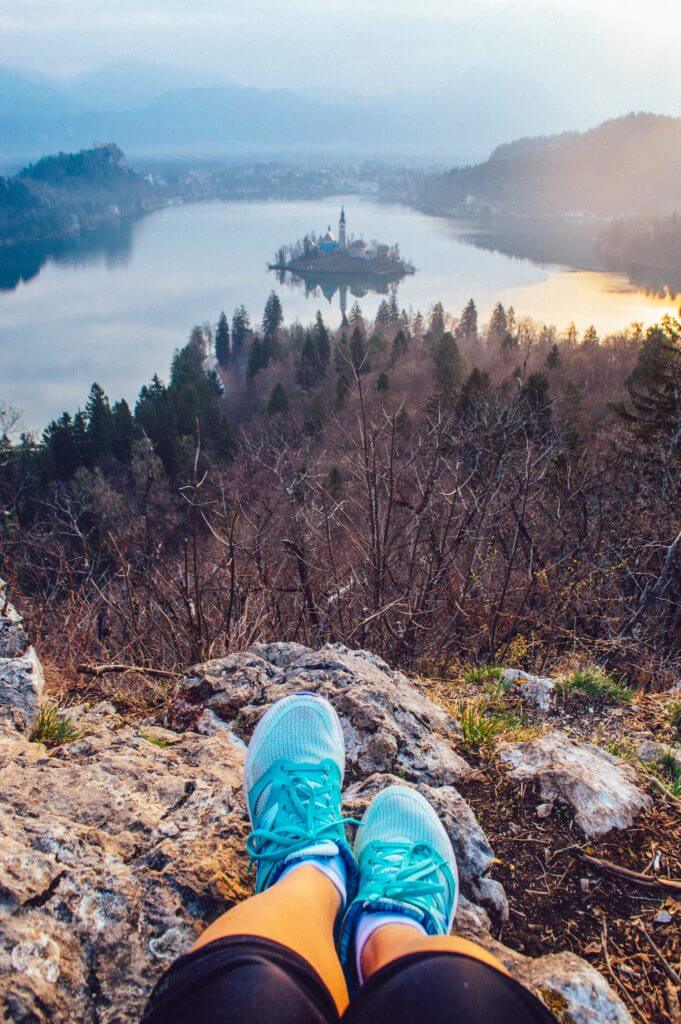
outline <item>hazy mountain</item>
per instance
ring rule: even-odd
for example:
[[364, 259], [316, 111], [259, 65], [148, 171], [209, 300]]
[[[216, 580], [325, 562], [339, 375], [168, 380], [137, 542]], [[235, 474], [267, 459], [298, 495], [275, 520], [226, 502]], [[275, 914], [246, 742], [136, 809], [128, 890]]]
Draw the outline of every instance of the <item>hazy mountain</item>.
[[523, 139], [497, 147], [488, 160], [475, 166], [454, 169], [447, 173], [427, 178], [422, 192], [422, 201], [442, 209], [479, 211], [489, 209], [507, 213], [554, 214], [578, 212], [607, 216], [642, 211], [668, 212], [681, 208], [681, 119], [638, 113], [607, 121], [585, 133], [570, 132], [555, 136]]
[[109, 111], [136, 110], [153, 102], [165, 93], [180, 89], [209, 85], [226, 84], [225, 80], [202, 70], [187, 70], [135, 61], [116, 63], [76, 77], [62, 86], [63, 91], [82, 107], [90, 110]]

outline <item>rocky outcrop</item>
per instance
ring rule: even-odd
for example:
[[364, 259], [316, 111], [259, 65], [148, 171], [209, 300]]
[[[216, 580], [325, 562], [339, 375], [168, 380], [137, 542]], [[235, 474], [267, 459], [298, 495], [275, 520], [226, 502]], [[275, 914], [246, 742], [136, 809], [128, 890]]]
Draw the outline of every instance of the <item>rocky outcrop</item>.
[[613, 829], [629, 828], [638, 814], [651, 808], [650, 798], [637, 786], [637, 774], [630, 766], [598, 747], [584, 743], [576, 744], [563, 732], [553, 732], [524, 743], [506, 743], [499, 746], [498, 757], [508, 768], [509, 777], [517, 782], [537, 781], [544, 806], [549, 808], [557, 800], [572, 807], [577, 823], [588, 838], [603, 834]]
[[9, 601], [5, 582], [0, 579], [0, 721], [4, 721], [13, 727], [29, 733], [38, 717], [44, 682], [42, 667], [34, 649], [30, 647], [21, 617]]
[[344, 724], [349, 780], [376, 772], [392, 773], [414, 782], [421, 781], [434, 785], [449, 784], [466, 777], [472, 769], [453, 749], [452, 741], [458, 733], [458, 724], [442, 710], [416, 690], [402, 673], [394, 671], [380, 658], [365, 651], [350, 651], [339, 643], [315, 652], [296, 644], [255, 645], [248, 653], [232, 655], [194, 667], [177, 688], [168, 707], [167, 723], [176, 729], [195, 728], [205, 710], [209, 710], [238, 734], [247, 739], [268, 704], [282, 696], [303, 690], [321, 693], [335, 704]]
[[315, 652], [297, 645], [273, 644], [192, 668], [169, 701], [166, 724], [129, 725], [108, 704], [69, 710], [82, 738], [51, 753], [14, 727], [0, 734], [0, 913], [0, 1005], [6, 1022], [90, 1022], [124, 1024], [137, 1020], [150, 987], [174, 957], [186, 949], [207, 923], [253, 890], [242, 845], [248, 828], [242, 793], [244, 746], [260, 716], [277, 697], [303, 689], [324, 693], [339, 711], [348, 746], [347, 813], [360, 814], [373, 794], [398, 779], [418, 788], [434, 803], [454, 843], [461, 870], [463, 892], [456, 929], [493, 949], [515, 974], [561, 1008], [563, 1022], [628, 1024], [630, 1018], [621, 1002], [595, 970], [571, 953], [528, 959], [492, 939], [492, 923], [504, 917], [508, 903], [501, 885], [491, 877], [494, 855], [484, 831], [456, 786], [472, 770], [453, 748], [459, 731], [454, 721], [382, 661], [367, 653], [334, 646]]

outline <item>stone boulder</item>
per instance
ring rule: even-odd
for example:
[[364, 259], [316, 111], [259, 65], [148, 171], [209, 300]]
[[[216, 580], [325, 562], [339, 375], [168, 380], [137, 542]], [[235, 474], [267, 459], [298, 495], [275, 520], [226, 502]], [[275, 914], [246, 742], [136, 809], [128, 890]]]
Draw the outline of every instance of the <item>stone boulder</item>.
[[575, 811], [575, 820], [587, 837], [601, 835], [613, 829], [628, 829], [638, 814], [651, 808], [651, 799], [637, 786], [637, 775], [633, 768], [598, 747], [585, 743], [574, 743], [564, 732], [552, 732], [526, 742], [501, 744], [497, 752], [511, 779], [520, 782], [534, 781], [538, 783], [542, 802], [551, 803], [557, 800], [569, 805]]
[[500, 679], [501, 683], [516, 692], [524, 703], [533, 705], [544, 712], [551, 707], [555, 691], [555, 683], [553, 679], [529, 674], [517, 669], [508, 668], [503, 670]]
[[451, 748], [459, 727], [447, 713], [421, 694], [402, 673], [392, 670], [381, 658], [364, 651], [351, 651], [339, 644], [329, 645], [316, 652], [297, 644], [256, 645], [249, 651], [195, 666], [176, 687], [167, 709], [167, 725], [177, 729], [196, 728], [207, 710], [247, 741], [267, 705], [282, 696], [302, 690], [316, 692], [329, 699], [341, 717], [346, 743], [349, 781], [376, 772], [391, 773], [415, 782], [423, 781], [432, 785], [449, 785], [471, 774], [470, 765]]

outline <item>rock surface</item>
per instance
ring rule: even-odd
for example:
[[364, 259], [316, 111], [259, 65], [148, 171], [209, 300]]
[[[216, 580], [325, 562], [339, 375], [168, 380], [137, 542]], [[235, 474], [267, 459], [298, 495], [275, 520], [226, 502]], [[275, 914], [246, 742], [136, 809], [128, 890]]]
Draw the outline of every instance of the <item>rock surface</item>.
[[23, 626], [22, 619], [8, 599], [5, 582], [0, 579], [0, 720], [6, 720], [12, 727], [30, 732], [38, 716], [44, 681], [42, 667], [33, 648], [29, 646], [28, 639]]
[[547, 804], [559, 800], [573, 808], [577, 823], [588, 837], [604, 834], [613, 829], [629, 828], [638, 814], [651, 808], [650, 798], [637, 786], [637, 775], [633, 768], [598, 747], [584, 743], [576, 744], [563, 732], [552, 732], [526, 742], [501, 744], [498, 750], [499, 759], [507, 766], [509, 777], [517, 782], [538, 781], [541, 799]]
[[515, 974], [561, 1008], [564, 1022], [626, 1024], [631, 1020], [619, 999], [594, 969], [569, 953], [528, 959], [491, 938], [491, 921], [506, 914], [506, 896], [492, 877], [493, 851], [474, 814], [455, 786], [471, 769], [451, 748], [458, 726], [403, 678], [374, 656], [333, 646], [316, 652], [294, 645], [269, 645], [193, 668], [175, 691], [165, 724], [129, 725], [107, 704], [69, 711], [83, 737], [52, 753], [9, 726], [0, 735], [0, 1003], [4, 1021], [115, 1024], [137, 1021], [149, 989], [175, 956], [185, 950], [208, 922], [251, 892], [252, 880], [242, 848], [248, 828], [241, 789], [245, 743], [261, 714], [276, 697], [304, 688], [326, 694], [339, 710], [349, 748], [348, 813], [360, 813], [373, 794], [397, 778], [415, 786], [434, 802], [457, 849], [463, 892], [456, 929], [494, 950]]
[[509, 668], [503, 671], [500, 678], [502, 685], [513, 688], [518, 694], [523, 702], [532, 704], [541, 710], [548, 710], [551, 706], [555, 690], [555, 682], [551, 678], [532, 675], [519, 670]]

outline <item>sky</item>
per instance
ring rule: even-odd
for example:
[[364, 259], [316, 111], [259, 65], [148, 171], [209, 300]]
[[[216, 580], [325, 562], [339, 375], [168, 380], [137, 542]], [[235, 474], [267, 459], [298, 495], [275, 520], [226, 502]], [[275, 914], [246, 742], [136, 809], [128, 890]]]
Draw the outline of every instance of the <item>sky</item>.
[[0, 0], [0, 64], [62, 80], [121, 61], [145, 61], [247, 85], [270, 88], [285, 87], [338, 97], [351, 93], [371, 96], [395, 92], [455, 88], [463, 75], [480, 74], [495, 88], [495, 76], [518, 76], [569, 97], [588, 90], [605, 113], [618, 114], [634, 108], [681, 114], [681, 73], [678, 56], [681, 39], [681, 11], [677, 0], [650, 0], [645, 4], [628, 0], [466, 0], [236, 0], [56, 0]]

